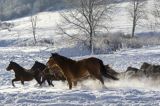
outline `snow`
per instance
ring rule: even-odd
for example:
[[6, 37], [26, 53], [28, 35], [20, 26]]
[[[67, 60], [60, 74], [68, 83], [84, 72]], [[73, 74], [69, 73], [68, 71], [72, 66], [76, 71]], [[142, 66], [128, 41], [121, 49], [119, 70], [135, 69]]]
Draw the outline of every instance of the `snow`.
[[[105, 80], [105, 86], [108, 88], [104, 88], [99, 81], [95, 80], [89, 80], [79, 83], [77, 87], [75, 87], [71, 90], [68, 89], [67, 82], [55, 81], [53, 82], [56, 87], [48, 87], [47, 84], [41, 87], [37, 85], [36, 81], [25, 82], [25, 85], [23, 86], [18, 82], [15, 83], [16, 87], [12, 87], [11, 81], [14, 77], [14, 72], [9, 72], [5, 69], [9, 63], [9, 60], [12, 60], [29, 69], [33, 65], [35, 60], [37, 60], [41, 62], [46, 63], [52, 51], [50, 50], [47, 51], [45, 47], [39, 48], [41, 47], [0, 47], [0, 68], [1, 66], [0, 75], [0, 101], [1, 105], [29, 105], [34, 106], [45, 105], [49, 106], [53, 105], [64, 106], [71, 105], [75, 106], [80, 105], [88, 106], [89, 105], [93, 106], [120, 105], [159, 105], [160, 99], [160, 94], [159, 87], [160, 81], [153, 81], [149, 79], [134, 80], [130, 80], [126, 79], [117, 81], [111, 81]], [[139, 49], [122, 50], [117, 52], [113, 54], [103, 55], [92, 55], [95, 57], [99, 58], [103, 60], [105, 64], [110, 64], [115, 70], [119, 71], [125, 71], [128, 66], [132, 64], [135, 67], [139, 68], [142, 62], [147, 62], [159, 64], [160, 62], [159, 53], [160, 55], [160, 45], [155, 47], [146, 47]], [[85, 56], [83, 57], [71, 57], [74, 59], [82, 59], [91, 56]]]

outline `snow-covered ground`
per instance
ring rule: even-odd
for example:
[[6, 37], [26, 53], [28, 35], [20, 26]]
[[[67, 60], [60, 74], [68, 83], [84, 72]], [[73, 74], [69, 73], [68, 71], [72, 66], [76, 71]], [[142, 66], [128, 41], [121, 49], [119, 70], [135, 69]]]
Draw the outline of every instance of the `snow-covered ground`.
[[[14, 77], [14, 73], [6, 71], [6, 68], [10, 60], [12, 60], [29, 69], [33, 65], [35, 60], [37, 60], [41, 62], [46, 63], [52, 51], [44, 47], [0, 47], [0, 69], [1, 67], [0, 74], [0, 101], [1, 105], [7, 105], [11, 106], [16, 105], [27, 105], [40, 106], [38, 105], [47, 106], [56, 105], [60, 106], [77, 105], [81, 106], [82, 105], [105, 106], [112, 105], [159, 105], [160, 99], [160, 81], [153, 81], [149, 79], [143, 79], [135, 81], [133, 80], [129, 80], [111, 81], [105, 80], [105, 86], [108, 88], [103, 88], [99, 81], [90, 80], [84, 81], [78, 84], [78, 86], [73, 88], [73, 90], [69, 90], [66, 82], [57, 81], [53, 82], [56, 87], [49, 87], [45, 84], [42, 88], [38, 86], [35, 81], [25, 82], [25, 85], [23, 86], [18, 82], [15, 83], [16, 87], [12, 87], [11, 81]], [[94, 56], [103, 60], [105, 64], [110, 64], [115, 70], [119, 71], [125, 71], [128, 66], [131, 65], [135, 67], [139, 68], [142, 62], [147, 62], [151, 63], [160, 64], [160, 46], [156, 47], [148, 47], [140, 49], [122, 50], [117, 52], [113, 54], [103, 55], [94, 55]], [[83, 57], [71, 57], [74, 59], [82, 59], [91, 56], [85, 56]]]
[[[58, 48], [62, 48], [61, 52], [66, 56], [71, 55], [72, 51], [82, 55], [86, 54], [87, 51], [83, 51], [79, 48], [73, 49], [71, 47], [76, 45], [70, 41], [64, 41], [65, 37], [58, 34], [56, 24], [62, 21], [58, 12], [43, 12], [38, 14], [37, 13], [38, 18], [37, 25], [37, 33], [36, 35], [38, 42], [45, 39], [50, 40], [54, 42], [54, 46], [51, 45], [41, 44], [38, 46], [33, 46], [33, 36], [31, 32], [31, 28], [30, 17], [26, 17], [14, 20], [7, 21], [16, 24], [10, 31], [6, 30], [1, 30], [0, 33], [0, 105], [15, 106], [19, 105], [44, 106], [54, 106], [52, 105], [65, 106], [71, 105], [80, 106], [106, 106], [110, 105], [113, 106], [117, 105], [119, 106], [126, 105], [124, 106], [137, 105], [160, 105], [160, 81], [154, 81], [150, 79], [143, 78], [139, 80], [130, 80], [126, 79], [117, 81], [111, 81], [105, 80], [105, 85], [107, 88], [102, 87], [99, 81], [88, 80], [78, 84], [78, 86], [73, 88], [73, 90], [69, 90], [68, 87], [67, 82], [55, 81], [53, 82], [56, 87], [48, 87], [48, 85], [44, 85], [43, 87], [39, 87], [34, 80], [29, 82], [25, 82], [25, 85], [23, 86], [18, 82], [15, 83], [16, 87], [12, 87], [11, 81], [14, 77], [14, 73], [6, 71], [7, 66], [11, 60], [16, 62], [27, 69], [31, 68], [36, 60], [41, 62], [46, 63], [49, 57], [51, 52], [57, 51]], [[111, 64], [112, 68], [120, 72], [125, 71], [128, 66], [132, 66], [138, 68], [143, 62], [147, 62], [155, 64], [160, 64], [160, 46], [155, 46], [151, 47], [144, 47], [140, 49], [123, 49], [112, 54], [92, 55], [95, 57], [99, 58], [103, 60], [105, 64]], [[126, 33], [130, 33], [131, 28], [131, 24], [129, 22], [125, 8], [128, 4], [125, 2], [116, 6], [119, 8], [113, 18], [112, 27], [111, 31], [114, 32], [120, 31]], [[150, 31], [145, 27], [138, 27], [135, 33], [146, 33]], [[82, 59], [91, 56], [80, 56], [76, 57], [70, 57], [76, 59]]]

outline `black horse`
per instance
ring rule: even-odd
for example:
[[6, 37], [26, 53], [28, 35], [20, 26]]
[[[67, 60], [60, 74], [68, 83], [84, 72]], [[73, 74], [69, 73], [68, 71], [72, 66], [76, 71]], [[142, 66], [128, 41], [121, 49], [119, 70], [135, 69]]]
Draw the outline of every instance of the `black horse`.
[[38, 83], [38, 85], [39, 83], [41, 87], [42, 83], [44, 83], [47, 79], [47, 81], [49, 85], [50, 87], [50, 85], [53, 86], [54, 86], [52, 83], [51, 77], [48, 77], [44, 75], [44, 71], [42, 70], [49, 70], [46, 66], [45, 64], [44, 66], [44, 64], [37, 61], [35, 61], [35, 63], [30, 70], [30, 72], [32, 72], [35, 79]]

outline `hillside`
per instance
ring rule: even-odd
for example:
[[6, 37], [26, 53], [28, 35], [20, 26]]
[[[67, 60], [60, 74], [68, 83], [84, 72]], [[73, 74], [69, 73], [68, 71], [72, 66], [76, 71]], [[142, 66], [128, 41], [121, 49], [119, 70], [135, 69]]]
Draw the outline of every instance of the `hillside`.
[[[147, 25], [151, 22], [147, 20], [143, 21], [143, 25], [137, 26], [136, 31], [136, 36], [135, 38], [131, 40], [124, 36], [125, 35], [130, 35], [132, 28], [132, 23], [128, 18], [128, 14], [126, 8], [127, 7], [129, 3], [128, 2], [124, 2], [120, 3], [114, 4], [116, 8], [113, 13], [112, 16], [112, 21], [109, 23], [110, 27], [109, 33], [105, 31], [101, 31], [99, 35], [104, 35], [95, 37], [95, 53], [99, 54], [104, 53], [111, 53], [122, 48], [139, 48], [145, 46], [150, 46], [159, 45], [159, 29], [157, 29], [155, 33], [151, 27]], [[57, 11], [41, 12], [34, 15], [32, 15], [37, 17], [37, 23], [36, 36], [38, 43], [36, 46], [46, 46], [67, 56], [72, 56], [85, 55], [89, 54], [89, 49], [88, 51], [87, 45], [83, 44], [80, 40], [73, 39], [70, 37], [59, 33], [57, 25], [61, 23], [61, 21], [63, 21], [62, 17], [60, 15], [61, 12], [69, 12], [66, 10], [60, 10], [62, 11]], [[6, 22], [13, 24], [14, 26], [9, 29], [10, 30], [6, 29], [0, 30], [0, 45], [1, 47], [16, 46], [34, 46], [34, 41], [32, 31], [31, 22], [31, 18], [32, 17], [29, 16], [25, 17], [12, 20]], [[77, 38], [83, 38], [83, 37], [79, 32]], [[146, 5], [151, 5], [152, 1], [151, 1]], [[75, 32], [73, 31], [75, 30], [71, 29], [70, 33]], [[111, 43], [110, 45], [105, 41], [109, 41]], [[143, 42], [143, 39], [146, 39], [146, 42]], [[150, 9], [153, 7], [151, 6], [147, 8]], [[64, 52], [67, 50], [69, 52]]]
[[[34, 14], [41, 12], [53, 11], [57, 11], [69, 8], [73, 8], [75, 6], [71, 6], [68, 2], [72, 1], [71, 2], [78, 5], [78, 1], [76, 0], [13, 0], [15, 1], [11, 0], [0, 0], [0, 19], [1, 21], [5, 21], [18, 18], [24, 17], [29, 15]], [[117, 3], [127, 1], [125, 0], [112, 0], [112, 2], [116, 2]]]
[[35, 14], [39, 12], [46, 11], [54, 11], [64, 9], [68, 7], [66, 3], [66, 0], [26, 0], [28, 1], [24, 0], [13, 0], [15, 1], [9, 0], [0, 0], [0, 20], [4, 21], [18, 18], [26, 16], [33, 14]]

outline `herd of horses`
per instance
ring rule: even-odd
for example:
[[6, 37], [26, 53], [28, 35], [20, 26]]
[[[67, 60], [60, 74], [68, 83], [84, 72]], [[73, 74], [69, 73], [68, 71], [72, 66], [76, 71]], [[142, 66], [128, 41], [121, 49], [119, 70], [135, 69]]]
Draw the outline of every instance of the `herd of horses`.
[[58, 54], [59, 53], [52, 53], [51, 56], [46, 64], [46, 65], [37, 61], [35, 61], [34, 65], [30, 68], [32, 69], [25, 69], [15, 62], [11, 61], [6, 69], [8, 71], [13, 70], [15, 73], [15, 77], [12, 81], [12, 84], [15, 88], [14, 82], [17, 81], [21, 81], [21, 82], [24, 86], [24, 81], [30, 81], [34, 79], [35, 79], [40, 86], [46, 81], [48, 82], [48, 85], [53, 86], [54, 86], [52, 82], [53, 81], [67, 81], [69, 86], [69, 89], [72, 89], [73, 84], [75, 87], [79, 81], [85, 80], [89, 78], [95, 79], [99, 80], [104, 86], [104, 77], [110, 79], [114, 80], [118, 80], [123, 77], [128, 76], [133, 79], [135, 78], [139, 78], [143, 76], [147, 77], [151, 77], [158, 78], [159, 75], [160, 77], [160, 66], [158, 65], [154, 65], [144, 62], [141, 67], [142, 68], [138, 69], [133, 67], [128, 67], [126, 71], [124, 72], [119, 73], [117, 72], [108, 65], [104, 65], [102, 60], [98, 59], [99, 58], [92, 57], [76, 61], [72, 59], [68, 58]]

